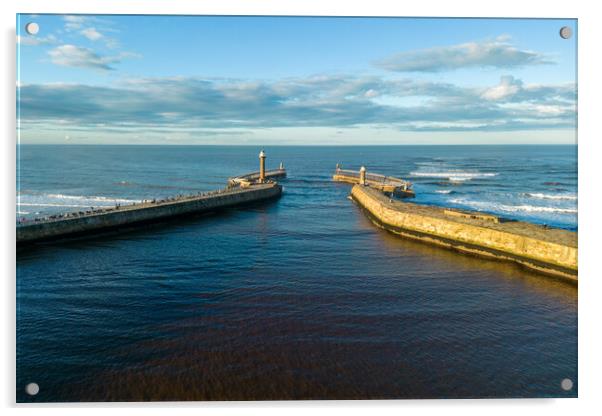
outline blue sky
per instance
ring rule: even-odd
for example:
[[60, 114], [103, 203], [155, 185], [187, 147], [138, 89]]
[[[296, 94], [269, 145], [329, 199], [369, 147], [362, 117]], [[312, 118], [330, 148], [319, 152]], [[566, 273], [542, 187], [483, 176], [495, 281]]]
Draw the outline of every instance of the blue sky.
[[[575, 20], [257, 17], [37, 15], [19, 15], [17, 21], [20, 139], [22, 143], [221, 144], [371, 144], [574, 143], [576, 102], [576, 35], [567, 41], [558, 36], [559, 27], [568, 26], [577, 31]], [[41, 31], [33, 37], [23, 30], [29, 22], [38, 22]]]

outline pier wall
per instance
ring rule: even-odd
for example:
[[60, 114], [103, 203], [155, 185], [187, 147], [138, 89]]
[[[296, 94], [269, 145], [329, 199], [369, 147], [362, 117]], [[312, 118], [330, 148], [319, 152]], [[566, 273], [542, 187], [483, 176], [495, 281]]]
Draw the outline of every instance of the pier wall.
[[[542, 226], [516, 222], [508, 227], [516, 229], [523, 224], [535, 230], [530, 237], [528, 232], [518, 233], [504, 231], [503, 224], [487, 225], [487, 220], [471, 220], [446, 216], [443, 209], [406, 203], [393, 203], [379, 191], [366, 186], [356, 185], [352, 189], [352, 198], [364, 209], [375, 224], [392, 232], [408, 237], [433, 243], [469, 253], [506, 260], [514, 261], [536, 270], [577, 282], [577, 234], [563, 230], [549, 230]], [[553, 242], [554, 238], [537, 238], [536, 235], [543, 235], [547, 233], [553, 234], [560, 242]]]
[[275, 183], [260, 185], [255, 185], [249, 188], [241, 189], [239, 188], [212, 194], [159, 203], [123, 206], [118, 210], [103, 212], [97, 214], [38, 223], [17, 227], [17, 243], [25, 243], [58, 238], [65, 236], [91, 233], [113, 228], [132, 224], [163, 220], [167, 218], [214, 211], [221, 209], [237, 206], [277, 197], [281, 195], [282, 187]]

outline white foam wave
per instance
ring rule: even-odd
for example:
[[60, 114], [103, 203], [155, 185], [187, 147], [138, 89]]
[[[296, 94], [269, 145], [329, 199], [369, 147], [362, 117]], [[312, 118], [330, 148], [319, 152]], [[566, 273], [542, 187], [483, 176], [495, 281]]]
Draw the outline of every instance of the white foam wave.
[[477, 178], [481, 178], [494, 177], [498, 175], [498, 173], [476, 172], [451, 171], [433, 172], [428, 172], [414, 171], [409, 174], [415, 177], [442, 178], [446, 178], [452, 181], [458, 182], [465, 181]]
[[26, 211], [17, 210], [16, 214], [19, 215], [26, 215], [31, 213], [27, 211]]
[[449, 194], [453, 191], [452, 190], [446, 189], [442, 190], [437, 190], [434, 192], [441, 194]]
[[451, 182], [462, 182], [467, 181], [473, 178], [471, 177], [450, 177], [449, 180]]
[[547, 213], [570, 214], [575, 214], [579, 211], [574, 208], [565, 208], [542, 206], [524, 205], [509, 205], [492, 203], [481, 201], [476, 201], [460, 199], [450, 199], [449, 202], [464, 205], [478, 209], [493, 211], [518, 212], [538, 212]]
[[554, 194], [534, 193], [524, 193], [523, 195], [531, 198], [538, 199], [564, 200], [577, 200], [577, 196], [575, 195], [561, 194]]
[[84, 208], [88, 208], [92, 207], [90, 205], [72, 204], [47, 203], [21, 203], [18, 205], [23, 206], [29, 206], [50, 207], [71, 207], [76, 208], [80, 207]]
[[[118, 204], [127, 205], [139, 202], [139, 200], [133, 200], [121, 198], [113, 198], [101, 196], [85, 196], [58, 194], [17, 194], [17, 208], [26, 207], [41, 207], [42, 211], [55, 211], [63, 209], [73, 209], [84, 210], [93, 208], [110, 207]], [[27, 210], [25, 209], [23, 216]]]
[[79, 196], [59, 194], [47, 194], [46, 196], [50, 198], [70, 200], [86, 201], [107, 202], [115, 203], [116, 202], [130, 203], [137, 202], [141, 202], [138, 200], [133, 200], [121, 198], [115, 198], [99, 196]]
[[567, 208], [545, 207], [540, 206], [522, 205], [517, 206], [502, 206], [501, 209], [511, 211], [541, 212], [560, 213], [567, 214], [576, 214], [578, 209]]

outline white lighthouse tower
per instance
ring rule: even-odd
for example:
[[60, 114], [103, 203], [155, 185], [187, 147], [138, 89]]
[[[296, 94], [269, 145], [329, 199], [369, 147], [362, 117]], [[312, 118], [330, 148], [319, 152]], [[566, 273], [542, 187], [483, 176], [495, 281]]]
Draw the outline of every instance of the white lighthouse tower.
[[362, 185], [366, 185], [366, 168], [363, 166], [361, 166], [360, 171], [359, 170], [360, 176], [359, 183]]
[[259, 179], [259, 183], [264, 183], [265, 181], [265, 163], [266, 155], [263, 149], [259, 154], [260, 164]]

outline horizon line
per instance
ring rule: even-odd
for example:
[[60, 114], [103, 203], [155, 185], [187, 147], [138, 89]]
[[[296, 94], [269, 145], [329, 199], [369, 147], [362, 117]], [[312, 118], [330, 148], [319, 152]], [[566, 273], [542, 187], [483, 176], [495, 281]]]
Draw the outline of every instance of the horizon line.
[[573, 143], [473, 143], [475, 144], [465, 143], [433, 144], [431, 143], [421, 144], [415, 143], [393, 144], [197, 144], [175, 143], [164, 144], [150, 143], [17, 143], [17, 147], [22, 146], [202, 146], [225, 147], [365, 147], [369, 146], [374, 147], [399, 146], [578, 146], [577, 142]]

